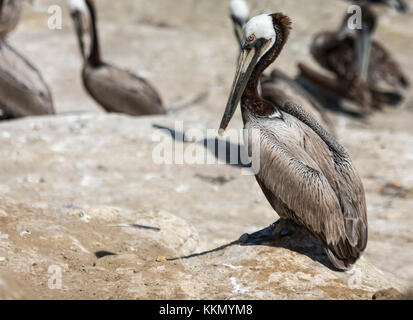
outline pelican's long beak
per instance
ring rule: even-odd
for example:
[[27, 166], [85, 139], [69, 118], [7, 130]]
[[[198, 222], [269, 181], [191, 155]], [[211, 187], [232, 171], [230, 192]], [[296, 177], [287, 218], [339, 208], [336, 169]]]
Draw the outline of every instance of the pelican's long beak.
[[371, 48], [371, 34], [367, 26], [363, 26], [362, 30], [358, 33], [357, 38], [357, 45], [356, 43], [357, 49], [358, 71], [359, 76], [362, 81], [365, 82], [368, 80], [368, 76], [370, 60]]
[[260, 53], [260, 49], [255, 47], [249, 48], [243, 48], [240, 57], [235, 77], [232, 88], [223, 118], [222, 119], [219, 131], [220, 135], [223, 134], [232, 118], [239, 103], [247, 85], [253, 71], [259, 59]]

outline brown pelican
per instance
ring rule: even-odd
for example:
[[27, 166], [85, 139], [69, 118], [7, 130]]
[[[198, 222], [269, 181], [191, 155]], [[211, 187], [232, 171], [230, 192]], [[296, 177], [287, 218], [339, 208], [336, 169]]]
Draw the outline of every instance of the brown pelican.
[[[54, 113], [52, 98], [48, 87], [38, 70], [28, 61], [2, 39], [0, 41], [0, 109], [3, 116], [10, 117], [20, 117], [34, 115], [45, 115]], [[17, 0], [13, 1], [5, 0], [0, 0], [0, 29], [2, 38], [16, 26], [18, 22], [22, 5], [22, 1]]]
[[[103, 62], [101, 58], [96, 20], [96, 12], [93, 0], [68, 0], [69, 8], [74, 22], [84, 64], [82, 75], [83, 82], [86, 89], [93, 98], [108, 112], [124, 113], [130, 115], [136, 116], [162, 114], [166, 113], [161, 100], [156, 90], [143, 79], [129, 72]], [[87, 53], [83, 39], [86, 25], [90, 31], [90, 49]]]
[[[312, 114], [315, 119], [325, 128], [331, 133], [334, 134], [334, 129], [332, 123], [328, 117], [326, 111], [315, 98], [308, 92], [297, 82], [280, 70], [276, 69], [269, 76], [263, 75], [260, 82], [263, 98], [275, 103], [279, 103], [282, 107], [287, 101], [295, 101], [303, 107], [307, 111]], [[236, 36], [241, 47], [243, 32], [243, 27], [249, 18], [249, 8], [245, 0], [231, 0], [228, 11], [229, 15], [233, 22]]]
[[21, 14], [23, 5], [23, 0], [0, 0], [0, 9], [1, 13], [0, 18], [0, 38], [2, 39], [9, 33], [15, 29], [20, 19]]
[[371, 35], [374, 31], [377, 23], [377, 17], [368, 5], [362, 4], [363, 25], [361, 30], [351, 30], [348, 26], [349, 14], [346, 15], [340, 28], [337, 32], [322, 32], [315, 37], [311, 47], [311, 53], [315, 60], [324, 68], [334, 74], [335, 79], [324, 77], [303, 64], [298, 65], [304, 77], [320, 88], [356, 102], [369, 108], [379, 108], [384, 104], [392, 105], [398, 103], [403, 99], [405, 92], [409, 85], [409, 81], [398, 64], [381, 44], [376, 41], [371, 41]]
[[258, 89], [260, 78], [265, 69], [277, 58], [288, 38], [290, 30], [290, 18], [280, 13], [255, 16], [245, 26], [243, 32], [242, 51], [231, 92], [220, 127], [220, 135], [225, 131], [240, 101], [245, 130], [258, 130], [260, 139], [247, 139], [249, 154], [260, 149], [260, 168], [256, 175], [257, 181], [273, 208], [280, 216], [283, 221], [275, 231], [274, 236], [285, 234], [283, 228], [291, 221], [308, 230], [324, 244], [329, 258], [336, 268], [345, 270], [357, 261], [367, 246], [367, 220], [365, 194], [361, 180], [346, 150], [306, 111], [294, 102], [289, 102], [282, 106], [276, 102], [271, 103], [260, 96]]

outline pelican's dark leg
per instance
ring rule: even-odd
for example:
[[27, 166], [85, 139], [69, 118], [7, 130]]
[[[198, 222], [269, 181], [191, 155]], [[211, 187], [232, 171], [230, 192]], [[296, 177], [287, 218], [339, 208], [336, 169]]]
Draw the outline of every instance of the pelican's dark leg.
[[285, 237], [292, 236], [296, 233], [298, 227], [296, 223], [289, 219], [281, 219], [276, 222], [270, 226], [264, 229], [259, 231], [252, 234], [245, 234], [239, 239], [240, 243], [248, 245], [249, 244], [262, 244], [262, 243], [278, 241]]

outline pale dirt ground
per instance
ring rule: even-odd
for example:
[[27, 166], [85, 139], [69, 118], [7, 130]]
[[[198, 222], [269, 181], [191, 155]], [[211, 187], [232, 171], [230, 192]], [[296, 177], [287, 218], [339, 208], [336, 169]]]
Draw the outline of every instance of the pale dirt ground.
[[[193, 224], [199, 232], [200, 240], [199, 250], [210, 249], [237, 238], [245, 232], [254, 231], [273, 222], [276, 217], [252, 177], [241, 177], [238, 169], [225, 167], [176, 167], [157, 170], [152, 166], [144, 167], [105, 163], [104, 152], [119, 152], [120, 158], [139, 156], [140, 150], [133, 149], [133, 137], [130, 146], [116, 145], [117, 137], [124, 135], [117, 128], [111, 127], [115, 137], [109, 145], [114, 148], [101, 153], [101, 163], [119, 180], [108, 182], [104, 177], [97, 188], [90, 187], [90, 177], [78, 177], [71, 170], [64, 171], [57, 165], [42, 166], [42, 154], [35, 155], [19, 149], [19, 144], [15, 144], [15, 152], [7, 163], [3, 163], [0, 173], [0, 194], [23, 202], [59, 205], [66, 203], [95, 206], [104, 205], [125, 207], [132, 209], [165, 209]], [[98, 0], [100, 34], [105, 60], [122, 67], [128, 68], [146, 77], [159, 89], [168, 107], [172, 108], [205, 92], [209, 94], [207, 99], [184, 112], [176, 114], [176, 118], [199, 124], [206, 128], [217, 128], [222, 114], [233, 75], [237, 50], [231, 25], [226, 16], [227, 0], [184, 0], [176, 1], [162, 0], [120, 1]], [[365, 256], [375, 265], [413, 283], [413, 171], [413, 91], [402, 107], [376, 114], [364, 122], [341, 116], [334, 116], [338, 138], [349, 150], [362, 177], [367, 193], [370, 234], [369, 246]], [[71, 22], [65, 10], [63, 30], [47, 30], [47, 13], [31, 11], [27, 6], [24, 19], [9, 41], [39, 68], [52, 89], [58, 113], [77, 112], [90, 112], [97, 117], [102, 111], [84, 92], [81, 86], [79, 53]], [[342, 2], [330, 0], [276, 0], [270, 1], [257, 1], [256, 10], [263, 8], [284, 12], [292, 18], [294, 28], [290, 40], [275, 66], [292, 75], [296, 74], [296, 61], [311, 61], [307, 51], [313, 34], [317, 31], [337, 26], [346, 7]], [[384, 42], [410, 75], [413, 70], [413, 13], [402, 16], [380, 9], [382, 17], [376, 37]], [[405, 190], [404, 194], [383, 195], [383, 187], [388, 183], [395, 183]], [[213, 185], [199, 175], [210, 177], [226, 177], [231, 181], [223, 185]], [[176, 182], [176, 190], [170, 190], [165, 187], [174, 183], [174, 169], [189, 180]], [[88, 138], [99, 142], [99, 128]], [[241, 128], [240, 116], [238, 113], [232, 127]], [[76, 147], [76, 142], [64, 141], [64, 148]], [[90, 174], [97, 179], [102, 169], [91, 170]], [[55, 3], [63, 5], [63, 1], [42, 1], [43, 5]], [[88, 168], [89, 163], [79, 160], [79, 166]], [[174, 125], [172, 116], [164, 125]], [[13, 150], [13, 140], [9, 140], [8, 150]], [[0, 127], [0, 132], [9, 130], [10, 123], [7, 128]], [[184, 188], [198, 184], [197, 188]], [[27, 155], [21, 159], [20, 152]]]

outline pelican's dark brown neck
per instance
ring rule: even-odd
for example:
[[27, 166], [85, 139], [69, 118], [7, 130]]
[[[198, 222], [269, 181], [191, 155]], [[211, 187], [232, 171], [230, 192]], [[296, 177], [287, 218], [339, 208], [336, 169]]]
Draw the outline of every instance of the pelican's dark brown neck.
[[289, 18], [281, 13], [277, 13], [272, 15], [274, 27], [276, 34], [276, 41], [272, 47], [260, 60], [257, 64], [252, 74], [242, 97], [242, 102], [248, 102], [245, 105], [254, 109], [253, 112], [265, 115], [269, 115], [274, 113], [274, 108], [265, 101], [262, 98], [259, 93], [258, 88], [262, 74], [267, 68], [270, 65], [274, 62], [281, 52], [288, 38], [291, 27], [291, 23]]
[[99, 43], [99, 38], [97, 28], [97, 22], [96, 11], [94, 5], [93, 0], [86, 0], [86, 4], [90, 13], [91, 25], [91, 47], [90, 54], [88, 58], [88, 63], [93, 66], [96, 67], [102, 65]]

